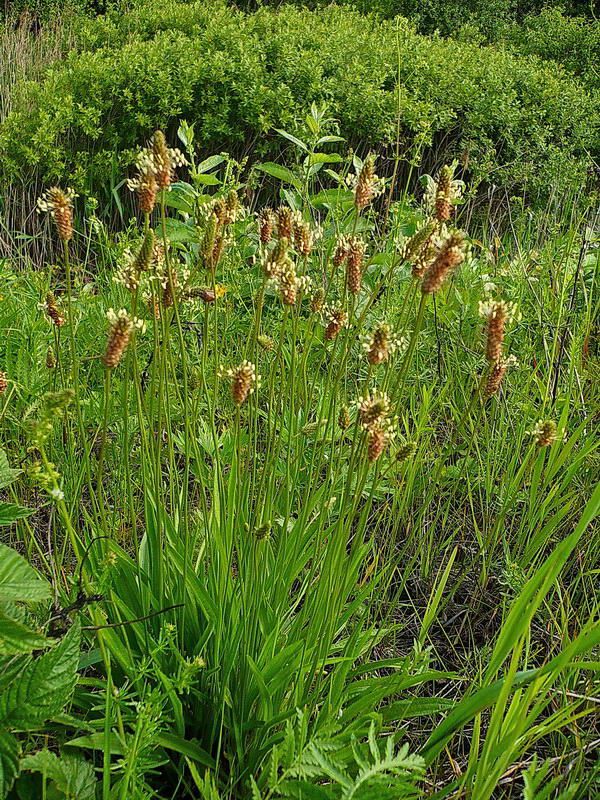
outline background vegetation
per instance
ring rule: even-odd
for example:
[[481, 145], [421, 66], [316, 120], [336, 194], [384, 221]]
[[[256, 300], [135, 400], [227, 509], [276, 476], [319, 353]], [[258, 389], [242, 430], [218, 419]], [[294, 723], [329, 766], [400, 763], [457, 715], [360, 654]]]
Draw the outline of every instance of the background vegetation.
[[382, 3], [247, 4], [130, 2], [14, 5], [5, 16], [0, 40], [0, 261], [0, 798], [271, 800], [406, 800], [420, 797], [483, 800], [586, 800], [599, 794], [599, 398], [598, 25], [589, 6], [477, 5]]

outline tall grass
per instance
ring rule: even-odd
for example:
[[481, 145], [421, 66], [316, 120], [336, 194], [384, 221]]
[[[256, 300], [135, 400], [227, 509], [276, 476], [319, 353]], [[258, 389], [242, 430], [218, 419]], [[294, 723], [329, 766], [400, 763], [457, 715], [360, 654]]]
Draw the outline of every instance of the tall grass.
[[492, 238], [490, 248], [458, 229], [467, 212], [451, 168], [430, 179], [428, 201], [394, 203], [385, 222], [386, 190], [372, 159], [341, 164], [337, 180], [323, 178], [321, 150], [332, 138], [315, 109], [300, 165], [260, 164], [260, 171], [281, 180], [281, 206], [256, 214], [244, 206], [243, 165], [221, 155], [199, 162], [190, 127], [181, 128], [190, 181], [175, 181], [174, 168], [185, 159], [157, 133], [130, 183], [140, 206], [139, 220], [112, 237], [97, 217], [72, 227], [73, 198], [56, 189], [41, 204], [59, 246], [58, 265], [17, 273], [4, 263], [2, 368], [8, 381], [0, 402], [3, 448], [27, 471], [13, 498], [38, 510], [18, 523], [11, 542], [52, 578], [60, 608], [83, 596], [75, 610], [84, 625], [80, 679], [67, 716], [47, 733], [54, 745], [81, 749], [98, 769], [97, 797], [320, 798], [506, 796], [540, 765], [544, 783], [583, 798], [593, 784], [588, 766], [597, 718], [598, 595], [594, 588], [599, 542], [591, 533], [599, 509], [597, 411], [591, 338], [598, 312], [597, 259], [581, 218], [534, 251]]

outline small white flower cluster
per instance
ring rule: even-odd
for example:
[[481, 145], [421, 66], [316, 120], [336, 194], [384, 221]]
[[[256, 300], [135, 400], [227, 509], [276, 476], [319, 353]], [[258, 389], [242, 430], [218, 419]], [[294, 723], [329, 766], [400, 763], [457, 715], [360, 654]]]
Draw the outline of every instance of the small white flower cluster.
[[[432, 176], [426, 175], [423, 178], [426, 184], [424, 199], [425, 205], [429, 212], [435, 209], [438, 192], [438, 185], [436, 180]], [[461, 199], [465, 188], [465, 182], [457, 179], [452, 179], [450, 183], [450, 193], [449, 200], [454, 203]]]
[[392, 410], [392, 405], [389, 396], [385, 393], [375, 391], [373, 392], [368, 392], [363, 396], [359, 397], [355, 402], [359, 412], [359, 416], [361, 427], [366, 430], [370, 430], [374, 424], [379, 424], [389, 417]]
[[57, 206], [56, 197], [60, 194], [61, 198], [69, 205], [71, 205], [74, 198], [78, 197], [78, 196], [71, 187], [64, 190], [58, 190], [57, 187], [52, 187], [44, 192], [37, 200], [36, 209], [37, 213], [49, 213], [54, 216]]
[[500, 313], [504, 313], [507, 322], [516, 322], [520, 320], [521, 316], [515, 303], [489, 298], [479, 302], [479, 314], [485, 318], [489, 319], [494, 318]]
[[106, 313], [106, 316], [111, 326], [122, 320], [126, 320], [132, 327], [138, 330], [142, 333], [144, 333], [146, 329], [146, 322], [142, 319], [135, 317], [130, 319], [126, 309], [122, 308], [115, 312], [114, 308], [109, 308]]
[[[408, 339], [403, 336], [397, 336], [391, 333], [387, 336], [386, 343], [386, 347], [387, 351], [390, 356], [397, 352], [405, 350], [408, 344]], [[361, 338], [361, 346], [367, 352], [373, 349], [376, 344], [375, 331], [373, 332], [364, 334]]]

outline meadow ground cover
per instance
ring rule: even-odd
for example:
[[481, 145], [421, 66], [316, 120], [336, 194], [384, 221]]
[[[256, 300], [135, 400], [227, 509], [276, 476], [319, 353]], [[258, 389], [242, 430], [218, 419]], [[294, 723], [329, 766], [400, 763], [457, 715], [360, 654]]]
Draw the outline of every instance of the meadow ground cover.
[[49, 187], [39, 199], [37, 225], [47, 259], [34, 265], [27, 261], [27, 241], [14, 237], [1, 271], [0, 416], [3, 543], [0, 548], [0, 796], [15, 798], [357, 798], [470, 797], [583, 798], [597, 796], [598, 784], [598, 468], [598, 221], [592, 206], [571, 203], [568, 214], [516, 215], [504, 235], [475, 220], [456, 164], [424, 177], [418, 199], [377, 174], [378, 160], [331, 152], [342, 144], [325, 112], [313, 106], [302, 139], [283, 131], [299, 158], [249, 166], [224, 154], [200, 158], [193, 126], [181, 125], [178, 149], [157, 131], [127, 177], [138, 213], [121, 231], [110, 231], [89, 199], [84, 202], [66, 187]]

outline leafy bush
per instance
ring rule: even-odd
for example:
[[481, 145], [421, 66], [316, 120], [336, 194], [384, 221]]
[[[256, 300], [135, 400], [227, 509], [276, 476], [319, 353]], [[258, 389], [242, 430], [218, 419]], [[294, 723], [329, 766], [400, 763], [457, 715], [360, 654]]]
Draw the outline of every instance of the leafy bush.
[[419, 36], [407, 21], [383, 22], [348, 9], [333, 7], [311, 12], [288, 6], [276, 11], [266, 8], [247, 16], [220, 3], [144, 3], [127, 14], [110, 14], [81, 24], [78, 51], [48, 70], [44, 81], [21, 84], [13, 101], [14, 110], [0, 127], [0, 153], [5, 177], [24, 176], [34, 167], [48, 180], [71, 174], [80, 187], [114, 162], [116, 150], [129, 150], [158, 126], [172, 127], [180, 117], [197, 124], [203, 146], [236, 148], [241, 152], [256, 142], [262, 154], [276, 150], [280, 139], [267, 135], [275, 126], [298, 132], [295, 116], [312, 102], [325, 103], [351, 146], [361, 140], [369, 147], [392, 142], [396, 135], [396, 111], [399, 107], [401, 152], [423, 143], [434, 160], [458, 156], [470, 170], [472, 181], [487, 179], [512, 190], [526, 186], [532, 193], [553, 184], [585, 180], [585, 155], [598, 149], [598, 105], [577, 81], [533, 57], [526, 58], [469, 43]]
[[541, 14], [527, 17], [521, 26], [516, 25], [506, 26], [498, 31], [498, 40], [515, 52], [535, 55], [545, 60], [557, 62], [565, 69], [580, 77], [592, 89], [600, 88], [600, 74], [597, 67], [600, 62], [600, 21], [591, 21], [582, 17], [568, 17], [556, 9], [546, 9]]
[[[438, 31], [445, 35], [457, 33], [466, 24], [475, 25], [489, 36], [502, 24], [521, 23], [525, 17], [543, 13], [547, 10], [558, 13], [568, 10], [572, 15], [586, 15], [590, 17], [591, 4], [586, 0], [571, 0], [567, 10], [562, 2], [551, 0], [474, 0], [466, 4], [460, 0], [337, 0], [338, 4], [351, 6], [363, 13], [375, 13], [385, 18], [399, 16], [410, 17], [416, 24], [420, 32], [431, 33]], [[257, 6], [267, 4], [280, 5], [280, 0], [237, 0], [237, 5], [245, 10], [255, 10]], [[329, 4], [327, 0], [303, 0], [302, 4], [314, 8]]]

